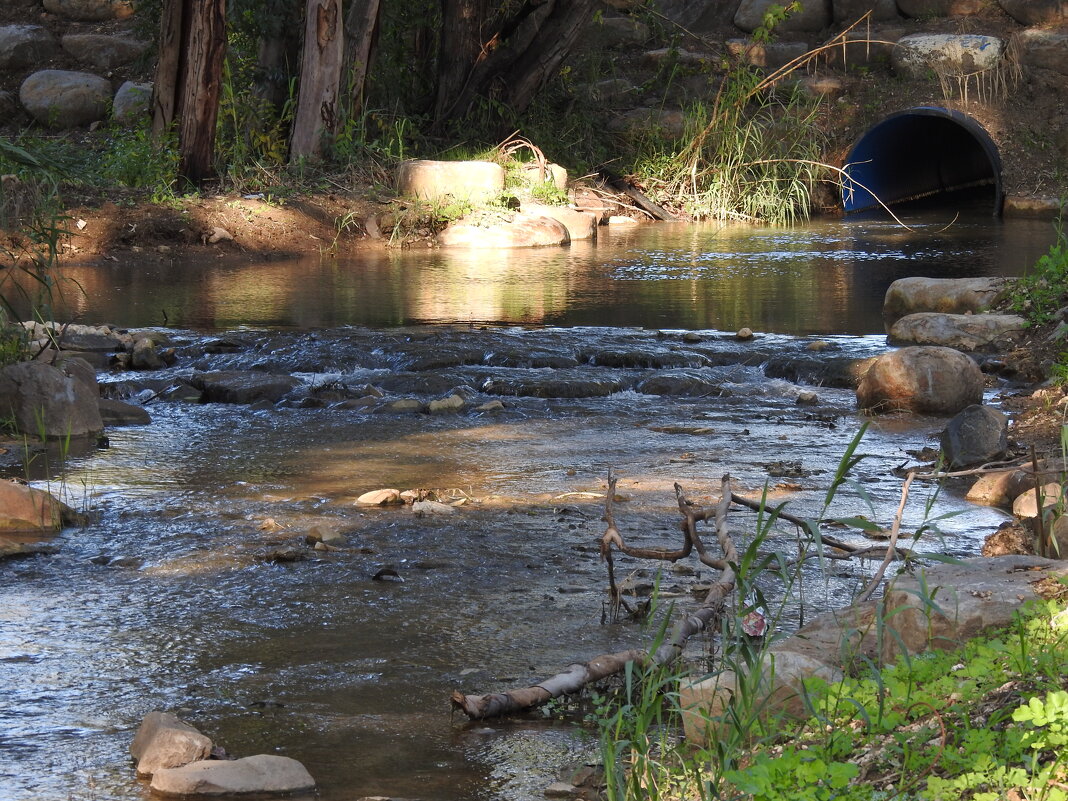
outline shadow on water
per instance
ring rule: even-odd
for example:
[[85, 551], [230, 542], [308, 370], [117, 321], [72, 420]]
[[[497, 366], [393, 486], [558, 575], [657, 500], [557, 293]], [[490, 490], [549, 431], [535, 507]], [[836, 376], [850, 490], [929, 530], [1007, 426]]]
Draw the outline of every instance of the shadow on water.
[[[817, 514], [838, 460], [862, 423], [840, 367], [883, 350], [880, 303], [888, 282], [905, 275], [1016, 274], [1053, 233], [984, 219], [952, 227], [920, 221], [915, 235], [880, 221], [831, 221], [792, 231], [661, 225], [608, 235], [599, 245], [521, 254], [387, 253], [360, 260], [227, 265], [156, 262], [69, 270], [87, 292], [80, 321], [159, 326], [165, 312], [180, 353], [177, 367], [149, 375], [114, 375], [109, 392], [136, 394], [142, 381], [172, 382], [196, 370], [270, 370], [300, 377], [300, 400], [369, 386], [386, 388], [382, 403], [361, 408], [296, 403], [269, 408], [153, 401], [152, 425], [110, 430], [111, 448], [69, 457], [63, 479], [72, 502], [93, 507], [89, 525], [60, 534], [56, 556], [0, 564], [0, 786], [12, 801], [58, 798], [132, 801], [148, 792], [135, 780], [125, 752], [140, 718], [155, 707], [176, 711], [235, 754], [282, 753], [304, 761], [329, 801], [379, 795], [427, 799], [537, 799], [564, 764], [584, 759], [594, 747], [590, 732], [543, 717], [467, 726], [449, 717], [448, 691], [482, 692], [530, 684], [579, 659], [644, 643], [648, 635], [634, 624], [599, 625], [606, 582], [597, 551], [607, 468], [621, 476], [617, 523], [638, 545], [671, 544], [678, 537], [673, 482], [702, 504], [711, 501], [726, 471], [741, 493], [787, 501], [797, 514]], [[866, 455], [833, 511], [889, 522], [901, 488], [890, 470], [935, 441], [944, 419], [887, 418], [874, 421], [861, 449]], [[953, 514], [919, 545], [946, 555], [970, 555], [1005, 515], [972, 507], [946, 489], [935, 508]], [[431, 489], [470, 500], [453, 515], [437, 517], [353, 505], [356, 495], [384, 486]], [[806, 579], [806, 613], [846, 603], [874, 566], [849, 563]], [[456, 390], [468, 400], [463, 412], [440, 415], [388, 412], [382, 404], [399, 397], [426, 402]], [[691, 572], [666, 571], [660, 585], [683, 598], [712, 575], [699, 565]], [[337, 552], [307, 549], [304, 535], [317, 525], [335, 528], [345, 541]], [[237, 344], [229, 354], [211, 349], [206, 332], [223, 330]], [[731, 525], [744, 543], [756, 525], [741, 511]], [[744, 325], [759, 331], [747, 344], [725, 333]], [[628, 562], [620, 568], [654, 580], [653, 568]], [[306, 559], [280, 563], [274, 555], [293, 547]], [[923, 515], [919, 501], [904, 525], [914, 531]], [[784, 531], [775, 548], [796, 548], [793, 531]], [[798, 406], [802, 391], [818, 394], [818, 406]], [[404, 581], [374, 581], [384, 567]]]

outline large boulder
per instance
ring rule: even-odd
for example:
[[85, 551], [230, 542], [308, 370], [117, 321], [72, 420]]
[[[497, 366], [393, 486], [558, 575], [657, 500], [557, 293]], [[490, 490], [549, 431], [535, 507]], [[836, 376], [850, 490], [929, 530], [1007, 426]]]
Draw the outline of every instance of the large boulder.
[[883, 315], [889, 323], [909, 314], [923, 312], [932, 312], [951, 314], [977, 313], [993, 306], [1009, 292], [1010, 284], [1006, 279], [993, 277], [946, 279], [919, 277], [908, 277], [893, 281], [884, 296]]
[[42, 70], [31, 75], [22, 83], [19, 93], [21, 103], [37, 122], [48, 127], [59, 129], [73, 128], [105, 119], [112, 99], [112, 88], [109, 81], [91, 73], [61, 70]]
[[454, 161], [410, 160], [401, 163], [397, 169], [396, 183], [398, 192], [403, 195], [433, 201], [450, 197], [460, 200], [480, 201], [500, 195], [504, 188], [505, 178], [504, 168], [494, 162], [476, 161]]
[[282, 795], [313, 791], [316, 783], [301, 763], [288, 757], [262, 754], [237, 760], [205, 760], [174, 768], [158, 770], [153, 776], [150, 787], [153, 792], [168, 797], [190, 798], [239, 795], [253, 796]]
[[1008, 419], [1002, 412], [979, 404], [966, 407], [951, 420], [941, 435], [941, 447], [945, 461], [952, 469], [976, 465], [992, 461], [1003, 455], [1008, 447]]
[[0, 532], [47, 532], [58, 531], [67, 523], [74, 521], [77, 516], [74, 511], [47, 492], [13, 481], [0, 481]]
[[[774, 29], [780, 32], [810, 32], [821, 31], [831, 24], [831, 10], [829, 0], [808, 0], [802, 4], [801, 10], [790, 15]], [[734, 24], [743, 31], [752, 32], [762, 25], [764, 16], [773, 5], [785, 6], [772, 0], [742, 0], [734, 17]]]
[[127, 18], [134, 13], [134, 2], [130, 0], [44, 0], [43, 5], [47, 11], [72, 20], [83, 21], [102, 21]]
[[151, 776], [161, 770], [175, 768], [209, 758], [213, 747], [212, 741], [195, 728], [169, 713], [154, 710], [144, 718], [130, 746], [130, 751], [137, 764], [137, 775], [143, 777]]
[[943, 347], [908, 347], [882, 355], [875, 360], [861, 379], [857, 389], [857, 399], [859, 407], [872, 412], [909, 411], [924, 414], [953, 415], [970, 405], [981, 402], [984, 384], [983, 374], [973, 360], [957, 350]]
[[1048, 70], [1068, 76], [1068, 32], [1033, 28], [1019, 32], [1015, 40], [1020, 63], [1027, 68]]
[[903, 650], [913, 655], [934, 648], [944, 650], [955, 649], [985, 630], [1009, 625], [1023, 604], [1038, 597], [1035, 585], [1043, 579], [1068, 576], [1068, 569], [1064, 563], [1032, 556], [1005, 556], [969, 559], [960, 564], [944, 564], [920, 569], [916, 575], [900, 575], [888, 589], [884, 601], [884, 626], [888, 629], [883, 637], [882, 658], [888, 663], [895, 661]]
[[144, 54], [149, 46], [147, 42], [124, 36], [112, 36], [104, 34], [82, 33], [70, 33], [63, 36], [61, 41], [63, 49], [79, 61], [105, 71], [130, 63]]
[[0, 70], [21, 70], [50, 59], [59, 52], [59, 44], [51, 33], [46, 28], [36, 25], [12, 25], [8, 26], [0, 26]]
[[1006, 42], [997, 37], [975, 34], [914, 34], [900, 38], [893, 53], [892, 61], [895, 71], [910, 78], [926, 78], [930, 69], [941, 75], [969, 75], [994, 69], [1000, 65]]
[[1027, 321], [1022, 317], [1015, 315], [991, 314], [944, 314], [932, 312], [918, 312], [901, 317], [891, 326], [888, 336], [889, 343], [895, 345], [935, 345], [948, 347], [963, 351], [975, 351], [996, 352], [1010, 349], [1021, 341], [1027, 329]]
[[0, 370], [0, 416], [12, 421], [19, 434], [54, 439], [97, 435], [104, 429], [98, 406], [98, 395], [84, 381], [66, 374], [54, 366], [36, 360], [10, 365]]
[[567, 227], [556, 220], [548, 217], [517, 214], [510, 220], [470, 220], [466, 218], [451, 224], [436, 237], [441, 246], [483, 249], [559, 246], [569, 244], [570, 240]]
[[1068, 20], [1068, 2], [1064, 0], [997, 0], [1002, 9], [1017, 21], [1025, 25], [1037, 25], [1063, 23]]

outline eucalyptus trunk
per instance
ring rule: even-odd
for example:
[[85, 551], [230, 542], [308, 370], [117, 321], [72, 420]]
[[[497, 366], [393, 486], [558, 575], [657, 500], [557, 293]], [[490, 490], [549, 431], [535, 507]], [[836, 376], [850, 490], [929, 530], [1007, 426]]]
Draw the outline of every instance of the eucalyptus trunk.
[[344, 51], [344, 36], [341, 0], [308, 0], [305, 17], [305, 31], [297, 108], [290, 145], [290, 159], [294, 160], [301, 157], [317, 158], [322, 156], [325, 140], [336, 132], [338, 127], [338, 103]]

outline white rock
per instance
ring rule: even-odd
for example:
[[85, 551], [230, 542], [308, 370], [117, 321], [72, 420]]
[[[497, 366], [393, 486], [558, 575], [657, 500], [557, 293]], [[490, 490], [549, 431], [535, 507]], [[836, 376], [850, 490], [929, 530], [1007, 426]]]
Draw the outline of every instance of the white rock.
[[278, 795], [309, 791], [315, 789], [315, 781], [301, 763], [288, 757], [263, 754], [233, 761], [225, 760], [206, 760], [191, 763], [182, 767], [159, 770], [153, 776], [150, 790], [165, 796], [194, 797], [252, 794]]
[[396, 489], [391, 489], [387, 488], [368, 492], [363, 494], [356, 499], [356, 505], [378, 506], [392, 504], [398, 504], [403, 503], [400, 491]]
[[961, 76], [992, 70], [1000, 64], [1006, 43], [998, 37], [973, 34], [915, 34], [900, 38], [891, 58], [895, 71], [910, 78], [926, 78], [929, 69], [947, 75]]

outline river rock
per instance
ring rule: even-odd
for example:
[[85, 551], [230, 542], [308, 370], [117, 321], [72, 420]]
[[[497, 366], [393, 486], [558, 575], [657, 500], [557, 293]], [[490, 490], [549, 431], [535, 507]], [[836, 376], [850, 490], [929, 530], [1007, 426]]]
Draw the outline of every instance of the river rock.
[[975, 15], [988, 6], [987, 0], [896, 0], [899, 10], [908, 17], [920, 18]]
[[404, 503], [400, 490], [388, 488], [365, 492], [357, 498], [355, 503], [358, 505], [373, 506], [380, 506], [398, 504]]
[[976, 404], [969, 406], [956, 415], [949, 423], [941, 436], [941, 447], [946, 463], [953, 469], [981, 464], [995, 460], [1004, 454], [1008, 447], [1008, 418], [1001, 412], [986, 406]]
[[883, 637], [882, 657], [887, 664], [896, 661], [903, 649], [912, 655], [931, 649], [953, 650], [985, 630], [1009, 625], [1023, 604], [1038, 597], [1034, 585], [1044, 578], [1056, 578], [1068, 575], [1068, 568], [1063, 563], [1033, 556], [1015, 556], [965, 559], [962, 564], [943, 564], [919, 569], [916, 575], [900, 575], [887, 590], [884, 603], [884, 625], [888, 630]]
[[400, 194], [425, 200], [440, 200], [450, 197], [460, 200], [480, 201], [499, 196], [504, 189], [505, 179], [504, 169], [499, 164], [483, 161], [454, 161], [410, 160], [401, 163], [397, 168], [396, 185]]
[[299, 380], [291, 376], [264, 373], [252, 371], [221, 371], [217, 372], [194, 374], [190, 379], [191, 384], [202, 392], [202, 402], [210, 403], [250, 404], [263, 400], [273, 403], [277, 402], [286, 394], [301, 384]]
[[1006, 42], [997, 37], [974, 34], [914, 34], [900, 38], [892, 56], [892, 64], [897, 73], [913, 79], [925, 79], [930, 69], [942, 75], [968, 75], [994, 69], [1000, 65]]
[[0, 532], [51, 532], [60, 530], [65, 523], [73, 521], [77, 516], [73, 510], [46, 492], [15, 481], [0, 481]]
[[486, 249], [563, 246], [571, 242], [566, 226], [550, 217], [516, 214], [509, 220], [477, 218], [465, 218], [451, 224], [437, 235], [437, 244], [447, 247]]
[[526, 214], [538, 217], [547, 217], [555, 220], [560, 223], [566, 228], [570, 241], [595, 239], [597, 234], [598, 222], [597, 216], [589, 212], [580, 211], [566, 206], [554, 206], [536, 203], [524, 203], [521, 210]]
[[520, 166], [515, 175], [516, 180], [528, 187], [537, 187], [548, 182], [558, 190], [566, 191], [568, 187], [568, 171], [561, 165], [550, 162], [544, 163], [544, 170], [538, 162], [529, 162]]
[[992, 314], [943, 314], [931, 312], [918, 312], [901, 317], [891, 327], [888, 336], [889, 343], [895, 345], [939, 345], [965, 351], [982, 351], [991, 352], [1008, 350], [1020, 342], [1027, 329], [1027, 321], [1018, 315]]
[[101, 398], [98, 402], [98, 407], [102, 420], [106, 426], [111, 427], [137, 425], [146, 425], [151, 423], [151, 416], [143, 407], [121, 401]]
[[[753, 707], [763, 717], [783, 716], [795, 719], [803, 719], [808, 716], [805, 700], [805, 681], [814, 677], [826, 682], [839, 681], [843, 676], [841, 671], [832, 665], [811, 656], [773, 647], [764, 653], [759, 684], [754, 688], [751, 683], [746, 689], [752, 694]], [[695, 743], [711, 743], [722, 727], [730, 726], [725, 719], [738, 686], [738, 676], [733, 670], [724, 670], [719, 674], [705, 680], [685, 685], [680, 689], [679, 698], [686, 738]]]
[[[1029, 469], [1011, 469], [984, 474], [979, 477], [966, 494], [966, 499], [974, 503], [979, 503], [1006, 508], [1011, 508], [1015, 499], [1027, 491], [1034, 489], [1035, 479], [1033, 472]], [[1038, 466], [1041, 473], [1041, 480], [1046, 483], [1052, 478], [1068, 472], [1068, 467], [1062, 458], [1051, 460], [1039, 460]]]
[[731, 39], [726, 42], [727, 51], [732, 55], [753, 66], [775, 70], [804, 55], [810, 49], [805, 42], [785, 42], [775, 41], [764, 43], [753, 42], [749, 39]]
[[126, 81], [118, 88], [113, 101], [112, 116], [113, 120], [121, 124], [136, 124], [147, 117], [151, 108], [153, 86], [152, 82], [139, 82]]
[[[821, 31], [829, 26], [831, 21], [830, 4], [822, 1], [814, 2], [804, 2], [800, 11], [792, 14], [774, 28], [778, 32], [812, 32]], [[742, 0], [734, 17], [735, 26], [746, 32], [751, 33], [762, 24], [764, 16], [771, 6], [775, 5], [774, 0]]]
[[884, 296], [883, 315], [887, 322], [893, 322], [906, 315], [921, 312], [935, 312], [949, 314], [977, 313], [993, 306], [1007, 295], [1012, 285], [1006, 279], [989, 277], [954, 279], [944, 279], [921, 277], [908, 277], [893, 281]]
[[457, 509], [449, 504], [428, 500], [416, 501], [412, 504], [412, 513], [417, 516], [421, 517], [431, 515], [452, 515], [457, 513]]
[[1032, 487], [1028, 488], [1015, 498], [1012, 504], [1012, 510], [1014, 515], [1019, 518], [1034, 518], [1038, 517], [1039, 497], [1041, 495], [1041, 505], [1044, 510], [1064, 504], [1065, 489], [1060, 483], [1049, 482], [1039, 487], [1038, 492]]
[[237, 760], [203, 760], [179, 767], [159, 770], [153, 776], [150, 788], [154, 792], [167, 797], [191, 798], [242, 795], [273, 795], [278, 796], [315, 790], [315, 781], [301, 763], [291, 758], [275, 755], [262, 754]]
[[650, 36], [649, 26], [634, 16], [600, 15], [597, 19], [591, 20], [585, 27], [576, 45], [576, 52], [586, 52], [598, 50], [609, 50], [639, 46], [647, 42]]
[[1032, 28], [1020, 32], [1015, 39], [1021, 64], [1028, 68], [1048, 70], [1068, 76], [1068, 32]]
[[130, 355], [130, 366], [136, 370], [155, 370], [162, 369], [166, 364], [158, 351], [156, 343], [152, 338], [145, 337], [139, 339], [134, 343]]
[[615, 379], [600, 379], [559, 377], [553, 378], [529, 377], [531, 378], [496, 378], [487, 380], [481, 389], [484, 393], [492, 395], [518, 396], [548, 398], [573, 398], [604, 397], [623, 390], [623, 384]]
[[709, 376], [696, 371], [671, 371], [654, 375], [640, 382], [635, 389], [640, 393], [648, 395], [700, 397], [723, 395], [723, 387]]
[[633, 349], [635, 350], [605, 350], [586, 353], [586, 359], [595, 366], [628, 369], [663, 369], [706, 366], [709, 361], [699, 354], [683, 351], [662, 351]]
[[0, 70], [22, 70], [53, 58], [59, 51], [59, 44], [51, 33], [46, 28], [36, 25], [10, 25], [0, 27]]
[[36, 360], [9, 365], [0, 370], [0, 416], [12, 420], [18, 432], [25, 435], [58, 438], [92, 436], [100, 433], [104, 428], [97, 405], [98, 397], [83, 381], [71, 377], [53, 366]]
[[21, 103], [40, 124], [57, 129], [70, 129], [105, 119], [112, 99], [112, 89], [109, 81], [92, 73], [60, 70], [42, 70], [31, 75], [22, 83], [19, 93]]
[[923, 414], [952, 415], [972, 404], [981, 403], [984, 384], [983, 374], [973, 360], [956, 350], [943, 347], [908, 347], [885, 354], [877, 358], [862, 378], [857, 389], [858, 406], [870, 412], [909, 411]]
[[466, 401], [462, 395], [454, 393], [442, 398], [437, 399], [430, 401], [427, 405], [427, 411], [432, 414], [438, 414], [454, 412], [459, 412], [465, 407]]
[[1011, 195], [1005, 197], [1003, 205], [1003, 217], [1010, 218], [1035, 219], [1055, 219], [1060, 212], [1061, 203], [1059, 198], [1049, 196]]
[[832, 17], [836, 24], [850, 24], [858, 20], [866, 13], [870, 11], [872, 21], [883, 21], [896, 19], [900, 17], [898, 3], [893, 0], [832, 0]]
[[127, 18], [134, 13], [134, 3], [130, 0], [43, 0], [45, 10], [71, 20], [84, 21], [102, 21]]
[[144, 718], [130, 746], [130, 751], [137, 763], [137, 776], [150, 777], [160, 770], [180, 767], [196, 761], [209, 759], [212, 749], [212, 741], [195, 728], [182, 721], [172, 714], [154, 710]]
[[133, 62], [144, 54], [149, 46], [147, 42], [129, 37], [89, 33], [70, 33], [62, 36], [61, 43], [64, 50], [81, 62], [103, 71], [108, 71]]
[[1003, 10], [1017, 21], [1025, 25], [1038, 25], [1063, 23], [1068, 20], [1068, 2], [1064, 0], [997, 0]]

